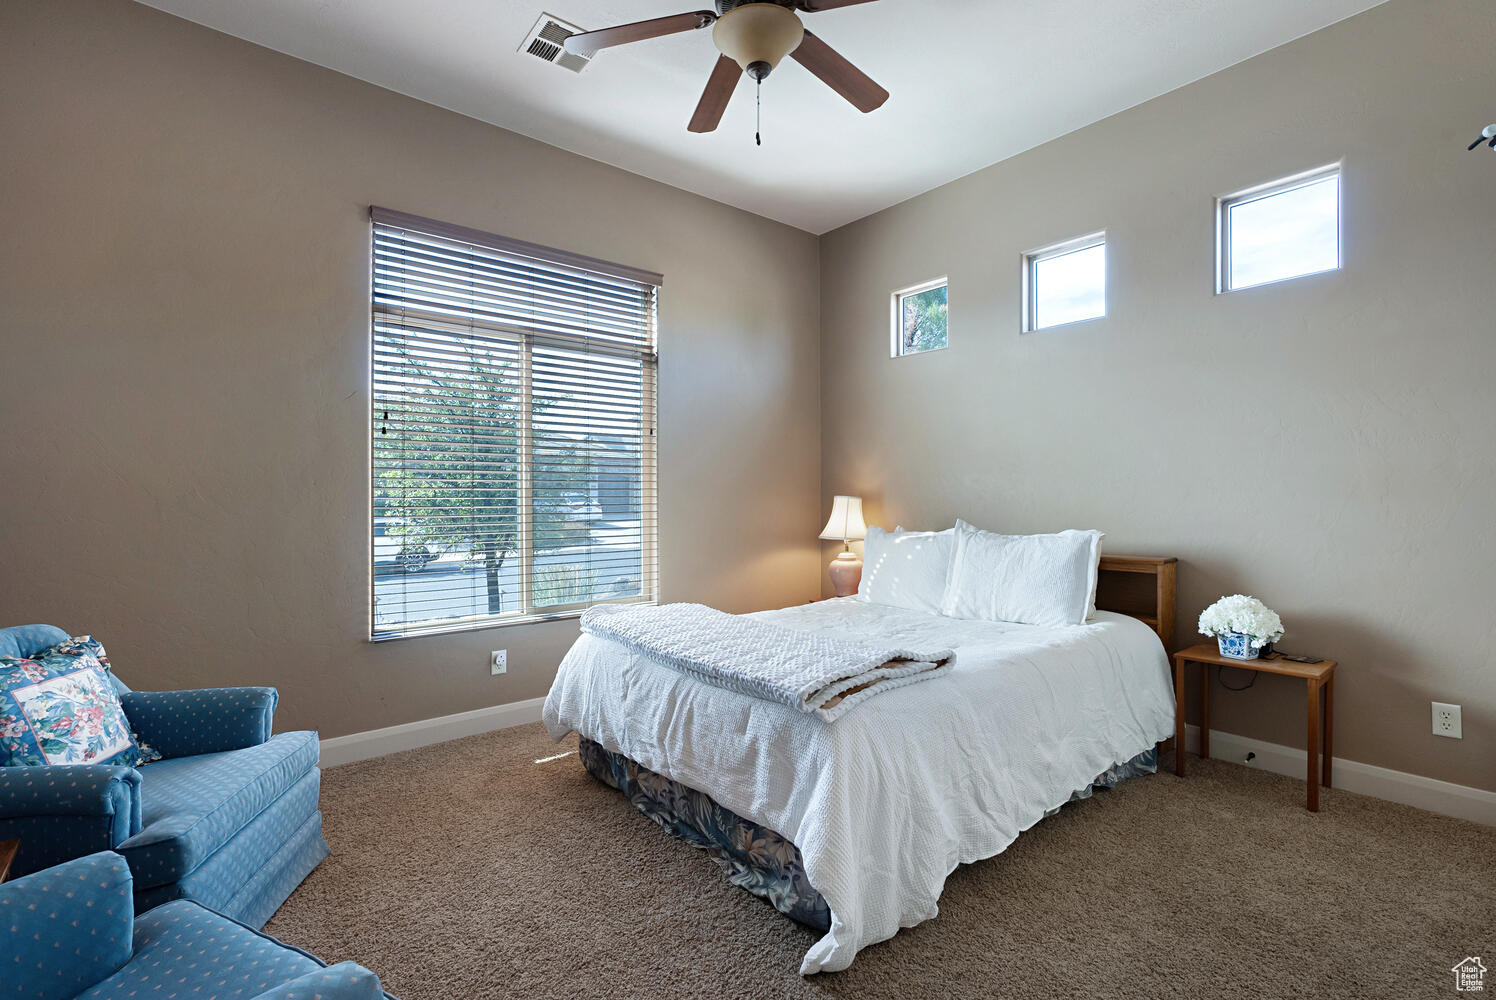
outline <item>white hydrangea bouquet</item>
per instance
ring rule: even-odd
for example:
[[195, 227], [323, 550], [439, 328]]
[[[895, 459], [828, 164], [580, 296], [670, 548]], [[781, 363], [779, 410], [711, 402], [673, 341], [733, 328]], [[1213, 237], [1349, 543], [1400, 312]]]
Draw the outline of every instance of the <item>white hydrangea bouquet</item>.
[[1220, 655], [1238, 659], [1257, 659], [1263, 646], [1276, 642], [1284, 634], [1280, 616], [1254, 597], [1239, 594], [1221, 598], [1202, 613], [1198, 625], [1200, 634], [1217, 637]]

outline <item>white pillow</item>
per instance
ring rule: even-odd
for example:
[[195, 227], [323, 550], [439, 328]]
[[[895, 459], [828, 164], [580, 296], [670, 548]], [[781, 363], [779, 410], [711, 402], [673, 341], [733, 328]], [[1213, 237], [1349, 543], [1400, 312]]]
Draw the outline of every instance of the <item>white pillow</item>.
[[955, 529], [940, 531], [906, 531], [898, 529], [891, 533], [875, 526], [868, 528], [864, 546], [864, 567], [857, 594], [870, 602], [939, 614], [945, 594], [955, 539]]
[[1012, 536], [979, 530], [961, 520], [957, 522], [955, 553], [941, 611], [950, 617], [1055, 626], [1084, 624], [1094, 608], [1102, 532], [1069, 530], [1054, 534]]

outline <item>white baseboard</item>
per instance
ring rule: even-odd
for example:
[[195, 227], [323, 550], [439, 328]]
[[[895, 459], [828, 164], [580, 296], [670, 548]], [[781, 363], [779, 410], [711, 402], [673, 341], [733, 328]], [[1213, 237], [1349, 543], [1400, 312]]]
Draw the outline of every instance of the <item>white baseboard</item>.
[[321, 766], [331, 767], [477, 734], [539, 721], [545, 698], [534, 698], [500, 705], [321, 740]]
[[[1496, 792], [1489, 791], [1336, 757], [1333, 761], [1332, 780], [1334, 787], [1496, 827]], [[1257, 755], [1249, 765], [1304, 781], [1307, 761], [1307, 751], [1211, 729], [1211, 758], [1242, 764], [1248, 751]], [[1187, 725], [1186, 741], [1189, 751], [1199, 753], [1199, 726]]]

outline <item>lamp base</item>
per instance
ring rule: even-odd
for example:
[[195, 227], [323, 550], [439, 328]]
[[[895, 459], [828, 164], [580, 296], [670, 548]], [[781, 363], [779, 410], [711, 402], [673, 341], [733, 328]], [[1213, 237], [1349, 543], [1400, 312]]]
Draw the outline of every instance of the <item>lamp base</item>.
[[862, 561], [853, 551], [842, 551], [831, 563], [829, 567], [830, 578], [837, 597], [846, 597], [855, 595], [859, 585], [863, 567]]

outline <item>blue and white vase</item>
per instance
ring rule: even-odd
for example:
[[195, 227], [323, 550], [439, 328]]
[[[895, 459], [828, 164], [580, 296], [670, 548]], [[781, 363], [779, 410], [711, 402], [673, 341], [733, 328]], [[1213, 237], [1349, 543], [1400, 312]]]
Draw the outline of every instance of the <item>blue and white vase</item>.
[[1253, 647], [1250, 636], [1243, 633], [1233, 632], [1217, 633], [1218, 647], [1220, 655], [1224, 657], [1242, 660], [1256, 660], [1259, 656], [1260, 650]]

